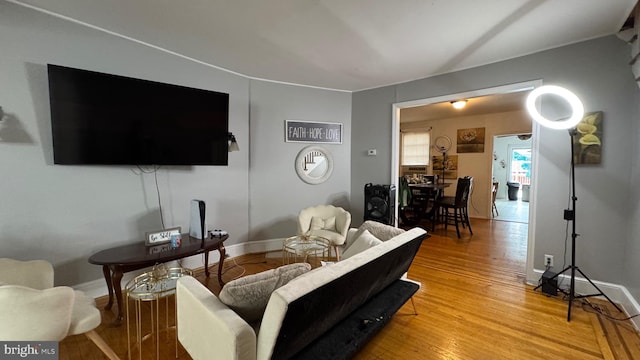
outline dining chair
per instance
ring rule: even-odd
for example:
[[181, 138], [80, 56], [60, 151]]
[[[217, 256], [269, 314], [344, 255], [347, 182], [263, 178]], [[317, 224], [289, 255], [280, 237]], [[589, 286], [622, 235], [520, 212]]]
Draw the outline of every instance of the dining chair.
[[424, 214], [426, 219], [430, 221], [431, 227], [431, 231], [435, 230], [435, 226], [436, 224], [439, 211], [439, 201], [441, 194], [441, 190], [438, 188], [431, 188], [426, 196], [426, 202], [424, 208]]
[[438, 207], [442, 209], [442, 215], [446, 232], [448, 224], [455, 225], [458, 238], [460, 238], [460, 232], [459, 225], [462, 225], [463, 228], [468, 227], [471, 235], [473, 234], [468, 214], [468, 204], [473, 182], [473, 177], [466, 176], [458, 179], [457, 183], [456, 194], [454, 197], [448, 196], [442, 197], [438, 202]]
[[433, 232], [436, 223], [438, 211], [438, 199], [440, 195], [440, 189], [435, 186], [412, 186], [406, 185], [409, 189], [409, 200], [404, 203], [400, 203], [399, 213], [402, 226], [414, 226], [419, 224], [425, 220], [430, 222], [430, 228]]
[[[499, 216], [499, 213], [496, 204], [496, 200], [499, 183], [500, 182], [493, 182], [492, 187], [492, 217]], [[495, 211], [495, 216], [494, 214]]]

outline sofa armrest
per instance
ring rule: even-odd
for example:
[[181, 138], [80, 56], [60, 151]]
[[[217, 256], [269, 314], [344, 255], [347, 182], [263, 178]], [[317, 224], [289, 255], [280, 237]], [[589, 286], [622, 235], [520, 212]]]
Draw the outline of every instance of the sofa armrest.
[[220, 300], [195, 278], [188, 276], [179, 279], [177, 283], [176, 297], [177, 305], [177, 321], [178, 335], [180, 342], [193, 359], [211, 359], [212, 355], [219, 359], [256, 360], [256, 336], [252, 327], [233, 311], [224, 304]]

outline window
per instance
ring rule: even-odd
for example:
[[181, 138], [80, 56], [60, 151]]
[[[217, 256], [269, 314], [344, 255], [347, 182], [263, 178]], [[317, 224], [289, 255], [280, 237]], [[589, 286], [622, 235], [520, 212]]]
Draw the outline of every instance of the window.
[[401, 165], [429, 165], [430, 132], [426, 131], [424, 132], [410, 132], [402, 133], [402, 150]]
[[531, 185], [531, 148], [518, 148], [509, 146], [509, 150], [511, 155], [510, 160], [509, 168], [510, 176], [510, 181], [518, 182], [524, 185]]

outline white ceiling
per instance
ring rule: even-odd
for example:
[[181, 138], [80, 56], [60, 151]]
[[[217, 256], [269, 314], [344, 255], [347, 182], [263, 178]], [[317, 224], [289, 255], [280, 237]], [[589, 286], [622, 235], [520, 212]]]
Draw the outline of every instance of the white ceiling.
[[7, 0], [59, 16], [150, 45], [187, 58], [254, 78], [348, 91], [355, 91], [398, 83], [487, 64], [618, 32], [637, 0], [314, 0], [23, 0]]
[[403, 123], [407, 122], [430, 121], [444, 119], [449, 119], [457, 117], [470, 116], [523, 110], [525, 106], [526, 97], [530, 91], [519, 91], [485, 96], [481, 96], [467, 99], [467, 105], [462, 109], [454, 109], [449, 101], [401, 109], [400, 116], [400, 121]]

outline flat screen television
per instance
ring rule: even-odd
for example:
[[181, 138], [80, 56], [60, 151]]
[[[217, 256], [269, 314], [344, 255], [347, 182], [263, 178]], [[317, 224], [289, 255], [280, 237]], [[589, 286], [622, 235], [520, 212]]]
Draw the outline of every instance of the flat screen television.
[[48, 70], [54, 163], [70, 165], [88, 164], [109, 165], [228, 165], [228, 122], [229, 94], [114, 75], [48, 64]]

